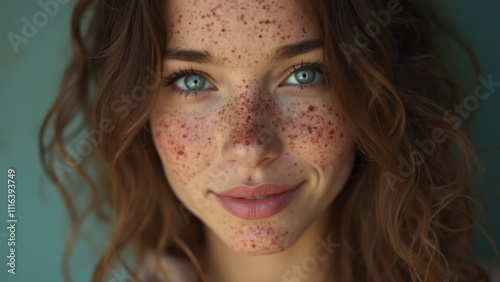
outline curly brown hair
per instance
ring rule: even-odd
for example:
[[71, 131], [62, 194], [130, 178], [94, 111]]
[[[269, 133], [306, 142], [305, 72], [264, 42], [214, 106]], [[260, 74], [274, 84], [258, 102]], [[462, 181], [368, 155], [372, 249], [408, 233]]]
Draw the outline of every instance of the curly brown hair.
[[[448, 54], [450, 42], [457, 43], [468, 53], [479, 74], [479, 69], [472, 51], [443, 14], [443, 10], [429, 1], [366, 0], [316, 0], [306, 4], [317, 16], [329, 76], [327, 80], [346, 116], [346, 122], [351, 129], [357, 152], [356, 163], [349, 182], [335, 201], [332, 229], [344, 251], [334, 253], [338, 266], [335, 281], [437, 281], [457, 277], [462, 281], [490, 281], [487, 272], [473, 260], [469, 245], [473, 228], [477, 226], [474, 201], [471, 195], [472, 180], [479, 167], [476, 154], [463, 127], [456, 127], [442, 114], [464, 97], [464, 91], [454, 78]], [[157, 261], [165, 251], [188, 257], [203, 277], [203, 271], [195, 256], [203, 245], [202, 223], [195, 219], [187, 226], [178, 208], [181, 203], [171, 190], [152, 140], [148, 118], [156, 97], [167, 40], [167, 31], [162, 14], [164, 1], [79, 0], [74, 9], [71, 24], [72, 59], [65, 73], [60, 90], [41, 127], [39, 143], [44, 170], [58, 188], [66, 204], [73, 227], [64, 253], [67, 258], [84, 219], [94, 213], [112, 224], [112, 233], [107, 247], [94, 270], [92, 281], [102, 281], [116, 261], [123, 262], [122, 251], [133, 245], [137, 271], [148, 249], [155, 250]], [[83, 208], [77, 208], [75, 196], [80, 189], [63, 183], [62, 176], [82, 177], [91, 197]], [[76, 145], [77, 155], [70, 144], [83, 134], [87, 138]], [[70, 280], [65, 260], [65, 278]], [[84, 20], [88, 12], [91, 16], [89, 21]]]

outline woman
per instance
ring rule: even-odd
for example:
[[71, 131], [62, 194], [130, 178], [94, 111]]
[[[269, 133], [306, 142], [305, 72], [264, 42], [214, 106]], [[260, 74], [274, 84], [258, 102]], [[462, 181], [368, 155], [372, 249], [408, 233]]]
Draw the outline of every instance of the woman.
[[[107, 216], [114, 226], [110, 242], [95, 269], [92, 281], [102, 281], [127, 247], [132, 245], [136, 260], [133, 275], [150, 282], [159, 277], [171, 281], [491, 281], [486, 270], [474, 261], [468, 248], [472, 229], [476, 226], [473, 203], [468, 188], [476, 168], [476, 156], [462, 127], [456, 127], [446, 113], [464, 94], [449, 72], [443, 44], [451, 40], [462, 41], [446, 25], [437, 9], [424, 2], [388, 0], [352, 1], [235, 0], [109, 1], [78, 1], [71, 21], [74, 58], [67, 71], [61, 90], [42, 127], [41, 141], [51, 124], [54, 128], [49, 144], [40, 143], [45, 167], [65, 198], [77, 231], [82, 220], [93, 211]], [[83, 212], [74, 208], [72, 189], [61, 184], [61, 176], [70, 176], [74, 168], [87, 183], [93, 199]], [[63, 133], [78, 114], [83, 114], [85, 127], [73, 132], [87, 139], [70, 152]], [[82, 18], [87, 11], [93, 12], [85, 36], [81, 32]]]

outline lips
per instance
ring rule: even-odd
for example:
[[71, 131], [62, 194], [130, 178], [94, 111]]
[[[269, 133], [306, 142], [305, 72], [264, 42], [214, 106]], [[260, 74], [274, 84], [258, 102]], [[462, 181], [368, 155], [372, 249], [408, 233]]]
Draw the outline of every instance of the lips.
[[239, 185], [229, 190], [228, 190], [218, 194], [225, 197], [242, 198], [256, 198], [256, 197], [260, 198], [276, 194], [279, 194], [295, 188], [295, 186], [278, 185], [278, 184], [263, 183], [256, 186]]
[[287, 207], [293, 200], [295, 198], [302, 187], [303, 182], [297, 186], [290, 186], [266, 183], [259, 184], [258, 186], [252, 186], [240, 185], [221, 193], [215, 193], [216, 198], [225, 210], [237, 217], [244, 219], [260, 219], [270, 217], [278, 213]]

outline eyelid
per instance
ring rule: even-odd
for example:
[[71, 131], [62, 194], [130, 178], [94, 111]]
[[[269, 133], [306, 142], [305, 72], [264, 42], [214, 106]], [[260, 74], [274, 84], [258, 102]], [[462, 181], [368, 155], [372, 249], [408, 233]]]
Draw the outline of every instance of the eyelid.
[[294, 65], [287, 70], [286, 75], [279, 80], [281, 81], [279, 85], [280, 86], [297, 85], [295, 84], [285, 84], [285, 83], [291, 75], [292, 75], [296, 72], [305, 69], [311, 69], [318, 72], [324, 76], [326, 72], [325, 68], [324, 68], [323, 64], [318, 61], [311, 63], [303, 61], [299, 64]]
[[174, 71], [169, 75], [162, 78], [162, 82], [164, 86], [170, 86], [176, 82], [179, 79], [185, 76], [190, 75], [195, 75], [202, 76], [213, 85], [212, 79], [207, 73], [193, 69], [192, 67], [188, 68], [181, 68], [180, 67], [178, 71]]
[[[189, 68], [181, 68], [177, 71], [173, 71], [172, 74], [162, 78], [162, 85], [166, 87], [171, 87], [173, 92], [178, 95], [183, 96], [187, 99], [197, 99], [199, 94], [208, 92], [218, 90], [213, 81], [212, 77], [205, 72], [196, 70], [191, 67]], [[205, 78], [210, 87], [206, 89], [202, 89], [194, 91], [192, 90], [188, 90], [180, 88], [175, 85], [178, 80], [188, 75], [194, 75], [201, 76]]]

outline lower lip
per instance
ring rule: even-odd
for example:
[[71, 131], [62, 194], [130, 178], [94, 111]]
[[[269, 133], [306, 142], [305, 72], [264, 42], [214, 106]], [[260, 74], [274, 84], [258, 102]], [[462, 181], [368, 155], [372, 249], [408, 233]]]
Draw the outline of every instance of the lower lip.
[[223, 207], [230, 213], [235, 216], [244, 219], [261, 219], [273, 216], [281, 211], [289, 205], [297, 195], [302, 186], [302, 184], [297, 187], [282, 193], [259, 200], [252, 200], [240, 198], [228, 197], [214, 194]]

